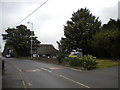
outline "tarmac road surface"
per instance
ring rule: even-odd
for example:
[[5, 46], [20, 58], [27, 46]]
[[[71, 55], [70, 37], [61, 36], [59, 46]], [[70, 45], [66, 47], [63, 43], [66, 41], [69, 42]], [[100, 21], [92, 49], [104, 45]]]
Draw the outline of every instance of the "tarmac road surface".
[[118, 88], [118, 79], [120, 78], [118, 75], [118, 67], [108, 68], [107, 69], [93, 70], [89, 71], [85, 70], [80, 70], [68, 67], [57, 65], [40, 62], [36, 61], [28, 60], [23, 60], [11, 58], [5, 60], [5, 73], [3, 77], [2, 78], [3, 82], [2, 83], [2, 87], [5, 88]]

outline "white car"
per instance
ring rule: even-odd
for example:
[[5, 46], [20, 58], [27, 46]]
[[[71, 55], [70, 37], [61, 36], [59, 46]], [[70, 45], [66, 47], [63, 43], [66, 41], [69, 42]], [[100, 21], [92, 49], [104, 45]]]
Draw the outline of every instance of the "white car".
[[4, 57], [9, 58], [12, 56], [9, 54], [8, 54]]

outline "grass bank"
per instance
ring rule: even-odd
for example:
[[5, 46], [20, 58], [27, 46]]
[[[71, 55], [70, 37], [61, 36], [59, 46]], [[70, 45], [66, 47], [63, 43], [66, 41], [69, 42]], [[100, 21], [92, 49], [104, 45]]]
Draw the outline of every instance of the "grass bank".
[[98, 65], [97, 63], [97, 68], [96, 69], [109, 68], [115, 66], [120, 65], [120, 61], [109, 60], [103, 59], [97, 59]]

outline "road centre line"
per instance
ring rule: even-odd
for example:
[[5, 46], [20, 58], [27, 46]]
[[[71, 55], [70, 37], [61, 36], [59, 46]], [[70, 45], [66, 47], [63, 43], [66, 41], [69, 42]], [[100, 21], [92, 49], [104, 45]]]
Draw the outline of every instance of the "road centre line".
[[74, 68], [69, 68], [72, 70], [78, 71], [82, 71], [83, 70], [79, 70]]
[[90, 87], [77, 81], [71, 79], [62, 75], [58, 75], [61, 77], [65, 79], [73, 82], [82, 86], [86, 88], [90, 88]]
[[53, 72], [49, 70], [44, 68], [39, 68], [41, 69], [49, 72]]

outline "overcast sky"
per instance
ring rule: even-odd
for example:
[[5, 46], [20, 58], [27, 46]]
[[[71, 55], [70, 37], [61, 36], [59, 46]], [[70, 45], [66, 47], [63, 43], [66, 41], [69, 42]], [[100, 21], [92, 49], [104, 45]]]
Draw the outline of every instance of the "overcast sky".
[[[110, 18], [115, 19], [119, 18], [118, 17], [118, 3], [120, 0], [48, 0], [48, 2], [39, 9], [29, 17], [22, 22], [21, 24], [28, 26], [28, 28], [32, 28], [30, 24], [27, 24], [27, 22], [32, 22], [33, 24], [33, 29], [35, 33], [35, 34], [41, 42], [45, 44], [46, 43], [53, 44], [56, 49], [58, 47], [56, 41], [59, 41], [61, 37], [64, 37], [63, 26], [64, 25], [66, 24], [66, 21], [70, 20], [74, 11], [75, 13], [78, 9], [82, 8], [86, 8], [85, 7], [89, 9], [91, 13], [97, 17], [99, 17], [99, 21], [100, 19], [103, 25], [104, 24], [108, 22]], [[0, 24], [0, 34], [4, 33], [5, 30], [9, 27], [13, 27], [28, 15], [38, 7], [44, 2], [47, 0], [2, 0], [0, 3]], [[4, 41], [3, 43], [2, 38], [0, 35], [0, 45], [2, 46], [2, 50], [4, 46]]]

